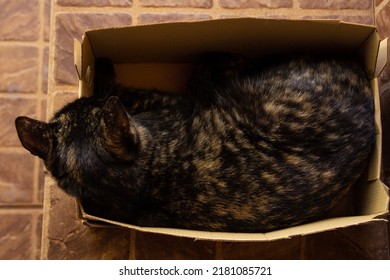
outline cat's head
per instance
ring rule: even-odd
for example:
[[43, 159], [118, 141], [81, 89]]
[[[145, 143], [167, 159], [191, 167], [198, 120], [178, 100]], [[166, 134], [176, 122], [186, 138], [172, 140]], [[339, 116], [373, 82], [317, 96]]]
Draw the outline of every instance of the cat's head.
[[22, 116], [15, 119], [16, 130], [23, 147], [43, 160], [47, 169], [57, 181], [60, 187], [64, 189], [67, 193], [80, 198], [84, 191], [91, 191], [84, 188], [90, 188], [94, 181], [99, 180], [99, 184], [110, 177], [115, 176], [116, 171], [115, 167], [125, 164], [131, 164], [136, 160], [140, 146], [140, 140], [136, 125], [117, 97], [110, 97], [105, 103], [91, 98], [82, 98], [67, 105], [56, 114], [51, 121], [47, 123]]

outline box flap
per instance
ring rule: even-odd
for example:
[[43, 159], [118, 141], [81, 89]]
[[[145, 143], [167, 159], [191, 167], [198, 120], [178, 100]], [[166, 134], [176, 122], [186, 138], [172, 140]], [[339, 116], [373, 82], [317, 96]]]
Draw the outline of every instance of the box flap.
[[357, 204], [358, 206], [356, 210], [359, 214], [370, 214], [377, 215], [384, 214], [389, 212], [389, 188], [378, 179], [374, 181], [368, 182], [368, 186], [363, 189], [365, 190], [360, 190], [357, 195]]
[[375, 72], [375, 77], [378, 77], [381, 73], [385, 67], [388, 61], [387, 53], [388, 43], [388, 38], [386, 38], [380, 42], [380, 46], [379, 47], [377, 60]]
[[180, 22], [152, 25], [117, 28], [87, 31], [86, 35], [92, 43], [96, 57], [109, 57], [115, 62], [191, 62], [200, 52], [221, 51], [245, 54], [251, 56], [264, 56], [289, 52], [304, 52], [308, 50], [322, 52], [355, 52], [362, 42], [376, 29], [372, 26], [357, 26], [352, 24], [335, 21], [291, 20], [271, 19], [236, 18], [220, 20], [210, 20], [198, 22]]
[[74, 44], [75, 56], [74, 60], [76, 68], [79, 78], [79, 97], [83, 96], [87, 97], [93, 95], [93, 89], [94, 67], [95, 55], [93, 51], [92, 47], [87, 36], [83, 35], [81, 46], [79, 46], [79, 43], [75, 40]]
[[[279, 20], [244, 18], [195, 22], [164, 23], [156, 25], [138, 26], [86, 31], [81, 48], [81, 62], [75, 59], [76, 67], [80, 73], [80, 91], [85, 97], [93, 94], [94, 57], [109, 57], [116, 63], [116, 67], [127, 67], [132, 64], [162, 64], [166, 63], [182, 65], [180, 73], [185, 76], [187, 64], [193, 62], [199, 54], [212, 51], [223, 51], [243, 54], [255, 57], [261, 57], [306, 51], [322, 53], [349, 53], [357, 55], [371, 78], [376, 110], [375, 116], [377, 137], [376, 145], [371, 157], [367, 183], [359, 198], [358, 216], [334, 218], [268, 233], [251, 234], [196, 231], [165, 228], [146, 228], [110, 221], [87, 214], [82, 210], [82, 217], [88, 223], [108, 223], [142, 231], [201, 239], [240, 241], [265, 241], [325, 231], [357, 224], [378, 221], [377, 216], [388, 212], [388, 188], [379, 180], [381, 155], [381, 131], [378, 80], [373, 77], [381, 71], [386, 60], [384, 50], [387, 43], [380, 43], [375, 27], [327, 20]], [[136, 74], [151, 77], [147, 67]], [[170, 80], [164, 76], [161, 80]], [[121, 66], [122, 62], [127, 64]]]
[[81, 43], [76, 39], [74, 39], [74, 62], [77, 74], [78, 74], [78, 77], [81, 81], [82, 77], [82, 56]]
[[180, 237], [192, 238], [199, 240], [228, 241], [271, 241], [273, 240], [290, 238], [294, 236], [300, 236], [333, 230], [340, 228], [344, 228], [349, 226], [384, 220], [385, 219], [377, 218], [377, 215], [371, 215], [347, 217], [341, 217], [323, 220], [311, 223], [275, 231], [268, 233], [241, 233], [219, 232], [214, 232], [169, 228], [143, 227], [136, 226], [108, 220], [90, 215], [84, 213], [83, 217], [88, 225], [95, 226], [93, 221], [97, 221], [97, 227], [102, 226], [102, 222], [118, 226], [138, 230], [136, 231], [155, 233]]
[[375, 122], [376, 140], [370, 157], [368, 167], [369, 165], [368, 172], [368, 181], [376, 180], [380, 178], [381, 168], [382, 144], [382, 130], [381, 119], [380, 104], [379, 91], [378, 80], [379, 79], [375, 78], [371, 80], [371, 87], [373, 94], [375, 110], [375, 114], [374, 118]]

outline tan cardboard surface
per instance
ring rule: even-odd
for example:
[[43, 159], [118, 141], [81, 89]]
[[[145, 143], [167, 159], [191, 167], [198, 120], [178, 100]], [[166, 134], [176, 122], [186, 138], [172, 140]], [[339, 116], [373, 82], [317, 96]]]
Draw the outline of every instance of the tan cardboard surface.
[[129, 87], [147, 89], [153, 89], [157, 88], [162, 91], [170, 93], [183, 93], [186, 91], [187, 81], [191, 74], [192, 64], [188, 63], [134, 63], [130, 64], [126, 63], [115, 64], [115, 70], [117, 74], [117, 82], [121, 84]]
[[388, 61], [387, 53], [388, 43], [388, 38], [386, 38], [380, 42], [380, 46], [379, 46], [377, 62], [375, 73], [375, 77], [378, 77], [385, 67]]
[[149, 232], [197, 239], [227, 241], [268, 241], [280, 239], [290, 238], [294, 236], [298, 236], [312, 234], [340, 228], [344, 228], [349, 226], [379, 221], [383, 221], [385, 219], [376, 218], [376, 215], [353, 216], [349, 217], [342, 217], [323, 220], [307, 224], [284, 229], [266, 233], [242, 233], [220, 232], [214, 232], [190, 230], [183, 229], [167, 228], [141, 227], [122, 223], [108, 220], [90, 215], [84, 214], [83, 218], [87, 220], [90, 225], [94, 226], [94, 221], [103, 222], [144, 232]]
[[264, 234], [220, 233], [163, 228], [142, 228], [106, 220], [91, 216], [81, 211], [83, 219], [91, 224], [96, 220], [144, 231], [204, 239], [229, 240], [272, 240], [291, 236], [308, 234], [357, 224], [377, 221], [376, 217], [388, 211], [388, 190], [379, 180], [381, 156], [381, 129], [379, 103], [378, 83], [374, 75], [378, 74], [384, 65], [383, 46], [374, 27], [342, 23], [335, 21], [301, 21], [257, 19], [226, 19], [191, 23], [174, 23], [90, 31], [86, 33], [81, 47], [75, 46], [76, 53], [82, 58], [75, 58], [75, 64], [81, 78], [80, 85], [80, 96], [90, 96], [93, 91], [92, 84], [94, 57], [110, 57], [116, 64], [117, 80], [125, 85], [144, 88], [157, 88], [161, 90], [177, 93], [183, 92], [191, 69], [191, 62], [201, 53], [211, 51], [224, 51], [244, 54], [255, 57], [269, 56], [295, 52], [326, 53], [330, 52], [355, 54], [372, 79], [371, 84], [373, 90], [376, 110], [375, 115], [377, 135], [377, 141], [371, 157], [367, 176], [357, 190], [358, 193], [354, 202], [359, 216], [333, 218]]
[[[341, 24], [337, 21], [301, 21], [261, 19], [247, 18], [249, 19], [230, 19], [198, 22], [192, 23], [168, 23], [156, 25], [139, 26], [132, 28], [117, 28], [106, 30], [88, 31], [87, 35], [94, 46], [93, 50], [96, 57], [110, 55], [115, 62], [181, 62], [192, 61], [196, 53], [219, 50], [228, 52], [243, 53], [252, 56], [275, 54], [305, 50], [333, 52], [343, 52], [347, 50], [359, 48], [362, 41], [375, 29], [371, 26], [358, 26], [351, 24]], [[117, 38], [121, 38], [120, 43]]]

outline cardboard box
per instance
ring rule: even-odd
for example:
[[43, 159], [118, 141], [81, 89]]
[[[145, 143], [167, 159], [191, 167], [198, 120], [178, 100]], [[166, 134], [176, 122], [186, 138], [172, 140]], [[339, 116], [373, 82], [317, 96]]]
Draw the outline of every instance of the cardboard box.
[[98, 57], [110, 57], [115, 64], [118, 80], [128, 86], [147, 88], [155, 88], [176, 93], [183, 91], [191, 69], [191, 64], [200, 54], [211, 51], [219, 51], [239, 53], [257, 57], [262, 57], [297, 52], [320, 53], [353, 53], [369, 75], [375, 100], [377, 141], [371, 156], [368, 171], [351, 202], [356, 210], [356, 216], [338, 216], [312, 223], [266, 233], [234, 233], [212, 232], [165, 228], [140, 227], [111, 221], [90, 215], [81, 208], [81, 218], [88, 224], [101, 226], [116, 225], [142, 231], [199, 239], [234, 241], [266, 241], [333, 230], [359, 224], [383, 222], [388, 211], [389, 203], [388, 189], [380, 180], [381, 146], [381, 128], [379, 98], [377, 77], [386, 64], [386, 54], [387, 40], [380, 41], [375, 27], [334, 21], [300, 20], [299, 21], [243, 18], [194, 22], [174, 23], [95, 30], [86, 32], [81, 43], [75, 41], [75, 63], [80, 81], [79, 86], [79, 96], [91, 96], [93, 92], [94, 59]]

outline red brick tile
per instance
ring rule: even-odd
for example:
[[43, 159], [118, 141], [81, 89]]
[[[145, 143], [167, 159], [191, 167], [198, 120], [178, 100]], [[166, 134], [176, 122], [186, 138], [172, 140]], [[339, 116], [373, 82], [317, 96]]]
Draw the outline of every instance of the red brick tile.
[[307, 236], [305, 242], [306, 248], [305, 259], [333, 259], [388, 259], [389, 255], [388, 251], [387, 228], [387, 223], [383, 221], [354, 226], [329, 232]]
[[390, 66], [387, 66], [384, 72], [382, 72], [380, 82], [380, 99], [381, 111], [382, 133], [382, 140], [383, 144], [382, 151], [382, 173], [381, 175], [382, 179], [387, 186], [390, 186], [390, 125]]
[[[380, 94], [386, 94], [385, 92], [389, 92], [388, 94], [390, 94], [390, 65], [389, 62], [388, 63], [383, 71], [379, 77], [379, 84]], [[388, 48], [388, 57], [390, 57], [390, 45]], [[390, 107], [385, 107], [382, 109], [387, 110], [389, 110], [390, 108]]]
[[37, 196], [35, 199], [37, 202], [38, 203], [43, 205], [44, 193], [45, 174], [45, 170], [44, 166], [43, 161], [39, 161], [38, 171], [39, 172], [35, 175], [38, 176], [38, 185]]
[[135, 255], [136, 259], [174, 259], [178, 260], [183, 259], [215, 259], [215, 242], [209, 241], [203, 241], [186, 238], [150, 233], [136, 232], [136, 242]]
[[36, 110], [37, 108], [37, 101], [34, 99], [15, 98], [11, 95], [7, 98], [0, 97], [0, 118], [1, 122], [0, 137], [0, 146], [7, 147], [14, 146], [21, 147], [20, 142], [16, 133], [15, 124], [15, 119], [17, 116], [24, 115], [35, 118], [37, 118]]
[[170, 1], [164, 0], [140, 0], [140, 2], [141, 6], [148, 7], [187, 7], [192, 8], [190, 7], [197, 8], [211, 8], [213, 4], [211, 0], [168, 0]]
[[370, 0], [352, 0], [348, 1], [342, 0], [322, 1], [304, 0], [300, 0], [300, 7], [306, 9], [330, 9], [334, 10], [349, 9], [369, 9], [371, 6], [372, 1]]
[[[382, 150], [382, 177], [384, 181], [387, 185], [390, 185], [390, 118], [390, 63], [388, 63], [384, 70], [379, 77], [380, 93], [381, 108], [382, 130], [383, 145]], [[390, 37], [390, 29], [389, 25], [390, 19], [390, 1], [377, 13], [376, 22], [378, 29], [381, 38]], [[390, 46], [388, 46], [388, 58], [390, 58]]]
[[19, 150], [0, 150], [0, 204], [27, 203], [32, 203], [33, 199], [33, 183], [34, 157], [27, 151], [17, 149]]
[[301, 240], [298, 236], [294, 238], [265, 242], [221, 242], [221, 258], [224, 259], [268, 259], [282, 260], [287, 259], [301, 259]]
[[294, 5], [292, 0], [276, 0], [272, 1], [266, 0], [219, 0], [220, 6], [224, 8], [240, 9], [245, 8], [290, 8]]
[[43, 256], [43, 258], [59, 260], [59, 259], [78, 260], [110, 260], [129, 259], [129, 233], [122, 229], [104, 228], [95, 228], [79, 223], [78, 226], [71, 232], [64, 229], [64, 231], [67, 235], [65, 239], [55, 239], [49, 237], [48, 242], [49, 249], [47, 257]]
[[7, 92], [11, 93], [15, 92], [24, 93], [35, 93], [37, 90], [38, 68], [38, 49], [34, 47], [16, 46], [0, 46], [0, 56], [2, 60], [0, 64], [0, 92]]
[[[390, 185], [390, 118], [390, 67], [389, 62], [385, 69], [382, 73], [380, 77], [380, 94], [381, 108], [382, 130], [383, 145], [382, 150], [382, 179], [386, 185]], [[383, 38], [390, 36], [390, 29], [389, 25], [390, 17], [390, 1], [377, 13], [376, 22], [378, 27], [380, 36]], [[388, 222], [388, 239], [390, 243], [390, 222]], [[388, 57], [390, 57], [390, 46], [388, 46]], [[378, 6], [382, 1], [377, 1]], [[390, 220], [390, 215], [388, 215], [388, 220]], [[389, 247], [389, 255], [390, 253], [390, 245]]]
[[46, 186], [50, 188], [50, 211], [45, 213], [50, 220], [48, 227], [48, 232], [44, 239], [46, 251], [42, 258], [47, 259], [128, 259], [130, 246], [130, 230], [121, 228], [107, 227], [108, 228], [96, 227], [92, 227], [85, 224], [79, 219], [75, 198], [68, 196], [53, 183]]
[[8, 40], [31, 41], [37, 40], [39, 37], [39, 0], [24, 1], [22, 0], [17, 0], [15, 1], [2, 1], [0, 5], [1, 5], [0, 14], [0, 40]]
[[53, 95], [52, 109], [49, 113], [49, 120], [54, 114], [55, 113], [66, 105], [70, 103], [78, 98], [78, 93], [76, 92], [55, 92]]
[[0, 228], [0, 259], [23, 260], [27, 260], [32, 258], [33, 245], [32, 238], [33, 221], [32, 214], [15, 213], [11, 210], [0, 210], [0, 221], [1, 219]]
[[[379, 77], [379, 82], [380, 90], [381, 94], [386, 91], [389, 91], [390, 93], [390, 63], [388, 62], [386, 66], [382, 72]], [[390, 58], [390, 44], [388, 47], [387, 54], [388, 58]], [[388, 108], [383, 108], [386, 110], [388, 110]]]
[[382, 38], [389, 37], [390, 35], [390, 2], [389, 2], [379, 11], [376, 17], [376, 25], [377, 23], [379, 33]]
[[77, 75], [74, 67], [73, 46], [73, 42], [74, 38], [80, 41], [83, 33], [89, 29], [96, 29], [101, 28], [127, 25], [131, 25], [131, 16], [127, 14], [123, 13], [106, 14], [102, 13], [58, 13], [55, 19], [55, 31], [56, 35], [55, 46], [54, 77], [55, 81], [60, 84], [77, 85]]
[[387, 222], [388, 220], [387, 224], [388, 238], [388, 245], [389, 243], [388, 247], [388, 251], [389, 258], [390, 260], [390, 214], [388, 214], [387, 217]]
[[141, 24], [148, 24], [155, 23], [168, 22], [187, 21], [191, 21], [204, 20], [211, 19], [211, 16], [207, 14], [192, 14], [170, 13], [158, 14], [150, 13], [144, 13], [138, 16], [138, 23]]
[[117, 6], [122, 7], [126, 7], [131, 6], [133, 1], [131, 0], [87, 0], [89, 1], [81, 0], [57, 0], [56, 3], [61, 6], [85, 6], [87, 7], [92, 6], [90, 7], [99, 6], [97, 7], [104, 6], [110, 6], [114, 7]]

